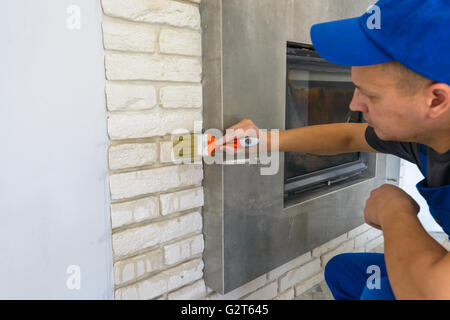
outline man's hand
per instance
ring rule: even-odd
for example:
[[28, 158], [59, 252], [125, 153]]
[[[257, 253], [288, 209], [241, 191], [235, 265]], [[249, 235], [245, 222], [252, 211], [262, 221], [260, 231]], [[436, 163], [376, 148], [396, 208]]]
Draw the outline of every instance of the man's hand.
[[[226, 133], [223, 137], [216, 140], [215, 143], [216, 145], [221, 146], [227, 143], [232, 141], [236, 138], [249, 137], [259, 137], [259, 128], [254, 124], [252, 120], [245, 119], [227, 129], [226, 128]], [[233, 154], [237, 151], [233, 147], [225, 146], [219, 149], [229, 153]]]
[[409, 212], [416, 215], [419, 212], [420, 208], [416, 201], [400, 188], [390, 184], [385, 184], [370, 193], [370, 196], [366, 202], [364, 213], [366, 223], [375, 228], [381, 230], [383, 225], [383, 217], [390, 215], [395, 215], [398, 211]]

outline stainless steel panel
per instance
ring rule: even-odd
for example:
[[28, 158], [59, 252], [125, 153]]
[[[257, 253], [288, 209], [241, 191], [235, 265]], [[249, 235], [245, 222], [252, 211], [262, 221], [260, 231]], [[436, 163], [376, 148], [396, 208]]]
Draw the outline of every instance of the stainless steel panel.
[[[370, 166], [363, 177], [322, 191], [306, 193], [295, 203], [283, 208], [283, 191], [284, 155], [279, 153], [280, 167], [277, 175], [265, 176], [260, 174], [260, 165], [205, 165], [205, 204], [204, 208], [205, 262], [205, 278], [207, 286], [221, 293], [226, 293], [326, 242], [362, 224], [365, 202], [371, 190], [386, 181], [386, 155], [363, 154]], [[261, 128], [284, 129], [285, 117], [286, 65], [286, 42], [310, 43], [309, 30], [313, 23], [361, 15], [372, 1], [360, 1], [252, 0], [207, 0], [201, 2], [203, 54], [204, 128], [224, 129], [244, 118], [250, 118]]]

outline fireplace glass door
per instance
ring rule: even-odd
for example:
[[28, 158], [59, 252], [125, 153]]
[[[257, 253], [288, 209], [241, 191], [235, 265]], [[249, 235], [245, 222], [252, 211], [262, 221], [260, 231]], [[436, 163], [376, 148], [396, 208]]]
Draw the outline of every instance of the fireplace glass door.
[[[310, 47], [289, 44], [287, 49], [286, 112], [286, 130], [306, 126], [335, 123], [363, 122], [361, 112], [352, 112], [349, 107], [355, 88], [351, 80], [351, 69], [329, 63], [323, 59]], [[367, 168], [361, 159], [359, 153], [352, 153], [329, 156], [319, 156], [303, 153], [285, 153], [285, 198], [307, 190], [326, 187], [338, 182], [349, 179], [358, 175]]]

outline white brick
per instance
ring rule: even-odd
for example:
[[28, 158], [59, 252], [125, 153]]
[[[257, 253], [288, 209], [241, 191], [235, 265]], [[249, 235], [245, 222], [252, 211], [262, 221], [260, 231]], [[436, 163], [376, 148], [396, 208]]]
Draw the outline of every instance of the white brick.
[[369, 252], [371, 251], [382, 244], [383, 244], [384, 240], [384, 237], [382, 236], [379, 237], [374, 239], [365, 244], [365, 252]]
[[206, 288], [204, 280], [202, 279], [192, 284], [175, 291], [168, 294], [168, 300], [198, 300], [204, 298], [206, 294]]
[[125, 51], [129, 51], [146, 52], [151, 53], [155, 52], [157, 37], [157, 28], [148, 24], [140, 23], [130, 23], [114, 19], [107, 16], [103, 16], [102, 26], [103, 28], [104, 45], [105, 49]]
[[[195, 152], [192, 159], [188, 154], [186, 157], [175, 158], [173, 154], [174, 149], [173, 144], [173, 142], [169, 141], [162, 141], [164, 142], [160, 142], [160, 162], [163, 163], [169, 163], [180, 164], [184, 163], [189, 164], [189, 163], [202, 164], [202, 157], [195, 151], [193, 152]], [[182, 149], [177, 149], [180, 150]]]
[[164, 142], [160, 142], [160, 162], [163, 163], [168, 163], [172, 162], [173, 142], [171, 141], [162, 141]]
[[164, 257], [166, 265], [172, 265], [177, 263], [199, 253], [203, 252], [204, 244], [203, 235], [199, 235], [168, 245], [164, 246]]
[[201, 64], [199, 58], [194, 58], [174, 56], [156, 56], [147, 54], [135, 53], [123, 53], [106, 51], [105, 56], [106, 79], [111, 80], [143, 80], [166, 81], [191, 82], [199, 83], [201, 79]]
[[245, 297], [243, 300], [270, 300], [276, 297], [278, 293], [278, 286], [277, 281], [275, 281]]
[[157, 105], [156, 89], [153, 85], [135, 84], [111, 81], [106, 81], [106, 97], [108, 110], [113, 111], [119, 111], [142, 110], [151, 109]]
[[138, 300], [145, 300], [152, 299], [166, 292], [167, 292], [167, 279], [163, 276], [159, 277], [153, 277], [147, 280], [142, 281], [137, 283], [136, 286], [138, 294]]
[[203, 206], [204, 204], [204, 197], [203, 188], [198, 188], [176, 192], [168, 194], [160, 194], [161, 212], [162, 215], [167, 215], [172, 213], [190, 209]]
[[102, 0], [102, 6], [105, 14], [130, 20], [147, 22], [159, 24], [167, 24], [179, 27], [189, 27], [195, 29], [200, 29], [200, 18], [199, 7], [175, 1], [167, 0]]
[[171, 245], [169, 245], [164, 247], [164, 255], [165, 263], [168, 265], [176, 264], [176, 263], [181, 261], [191, 256], [190, 249], [190, 243], [187, 241], [181, 241], [183, 242]]
[[450, 240], [448, 236], [441, 242], [441, 245], [448, 251], [450, 251]]
[[134, 279], [136, 276], [134, 265], [130, 264], [128, 264], [124, 266], [121, 273], [122, 274], [122, 278], [124, 282]]
[[161, 88], [160, 92], [160, 96], [161, 106], [164, 108], [202, 108], [202, 86], [170, 86]]
[[187, 262], [175, 268], [167, 270], [162, 272], [163, 275], [167, 277], [168, 281], [168, 290], [170, 291], [181, 287], [189, 283], [193, 282], [202, 278], [203, 276], [203, 271], [204, 265], [202, 259], [198, 259], [191, 261]]
[[273, 300], [293, 300], [295, 296], [294, 292], [294, 288], [291, 288], [286, 291], [282, 293], [281, 293]]
[[114, 174], [110, 176], [110, 181], [111, 199], [116, 200], [133, 197], [135, 196], [159, 192], [163, 192], [174, 188], [185, 187], [192, 185], [200, 184], [203, 178], [203, 171], [201, 165], [181, 165], [179, 166], [172, 166], [126, 173]]
[[404, 185], [407, 184], [407, 180], [405, 179], [407, 168], [408, 165], [406, 160], [402, 159], [401, 158], [400, 164], [399, 181], [399, 187], [403, 189], [407, 187]]
[[208, 293], [209, 288], [207, 288], [207, 295], [205, 299], [206, 300], [225, 300], [225, 298], [222, 298], [222, 295], [214, 291], [215, 292], [212, 292]]
[[201, 34], [197, 31], [175, 29], [169, 29], [165, 28], [161, 30], [159, 39], [160, 51], [161, 53], [172, 54], [188, 55], [193, 56], [201, 56]]
[[240, 287], [235, 289], [228, 293], [224, 295], [222, 295], [218, 293], [214, 293], [207, 297], [208, 300], [237, 300], [250, 293], [264, 286], [267, 282], [266, 276], [265, 274], [251, 281]]
[[194, 238], [192, 242], [191, 243], [191, 254], [194, 255], [202, 253], [204, 250], [204, 240], [203, 235], [201, 235], [199, 236]]
[[163, 277], [155, 276], [132, 285], [120, 288], [115, 291], [116, 300], [145, 300], [154, 298], [166, 292], [167, 290], [167, 280]]
[[167, 221], [163, 221], [123, 231], [112, 235], [113, 250], [115, 259], [123, 256], [128, 255], [143, 249], [154, 246], [167, 241], [193, 233], [200, 232], [202, 228], [202, 218], [200, 212], [194, 212]]
[[139, 298], [138, 292], [136, 286], [129, 286], [131, 287], [126, 287], [118, 289], [115, 292], [115, 299], [118, 300], [138, 300]]
[[354, 248], [354, 240], [352, 239], [345, 242], [336, 248], [332, 251], [325, 254], [321, 256], [322, 264], [323, 268], [324, 267], [330, 259], [337, 255], [342, 253], [353, 252]]
[[306, 253], [280, 266], [275, 269], [268, 272], [268, 279], [271, 280], [279, 278], [280, 276], [289, 271], [304, 264], [312, 259], [311, 255], [311, 251]]
[[314, 249], [313, 249], [312, 253], [313, 257], [318, 257], [322, 255], [322, 254], [331, 250], [335, 248], [339, 245], [347, 240], [347, 234], [344, 234], [334, 239]]
[[133, 139], [138, 138], [145, 138], [157, 136], [162, 136], [173, 133], [177, 130], [183, 129], [192, 132], [195, 127], [195, 123], [201, 123], [202, 119], [202, 115], [201, 112], [195, 111], [164, 111], [156, 111], [146, 112], [110, 113], [108, 119], [108, 132], [111, 140]]
[[374, 228], [370, 228], [370, 230], [363, 233], [355, 237], [355, 248], [364, 248], [364, 245], [371, 240], [376, 238], [382, 235], [382, 231]]
[[371, 226], [367, 224], [364, 224], [348, 232], [348, 238], [350, 239], [356, 236], [361, 234], [366, 231], [370, 230], [372, 228]]
[[147, 197], [147, 198], [134, 201], [127, 202], [115, 204], [111, 204], [111, 214], [112, 228], [117, 228], [126, 225], [152, 219], [159, 216], [159, 203], [157, 197]]
[[145, 270], [146, 264], [145, 262], [141, 260], [142, 261], [137, 261], [136, 264], [136, 273], [138, 277], [146, 273], [146, 268]]
[[316, 259], [298, 268], [296, 268], [288, 272], [285, 276], [281, 277], [279, 281], [280, 283], [280, 291], [283, 291], [308, 278], [317, 273], [321, 270], [320, 265], [320, 259]]
[[154, 143], [136, 143], [132, 144], [122, 144], [109, 147], [109, 165], [111, 170], [123, 169], [148, 165], [154, 164], [157, 160], [158, 154], [157, 149], [157, 145]]
[[298, 296], [310, 289], [316, 285], [324, 281], [324, 276], [323, 272], [321, 272], [305, 280], [299, 284], [295, 286], [295, 296]]
[[156, 270], [160, 270], [163, 266], [163, 258], [162, 249], [159, 248], [150, 252], [125, 260], [118, 261], [114, 263], [115, 283], [116, 285], [120, 285], [124, 283], [135, 279], [141, 277], [146, 274], [152, 272]]

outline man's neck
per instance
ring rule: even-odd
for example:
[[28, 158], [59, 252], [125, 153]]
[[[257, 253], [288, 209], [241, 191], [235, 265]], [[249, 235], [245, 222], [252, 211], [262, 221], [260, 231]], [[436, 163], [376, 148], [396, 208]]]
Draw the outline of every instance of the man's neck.
[[449, 132], [439, 136], [430, 137], [429, 141], [425, 142], [426, 145], [430, 147], [438, 153], [441, 154], [447, 153], [450, 149], [450, 132]]

